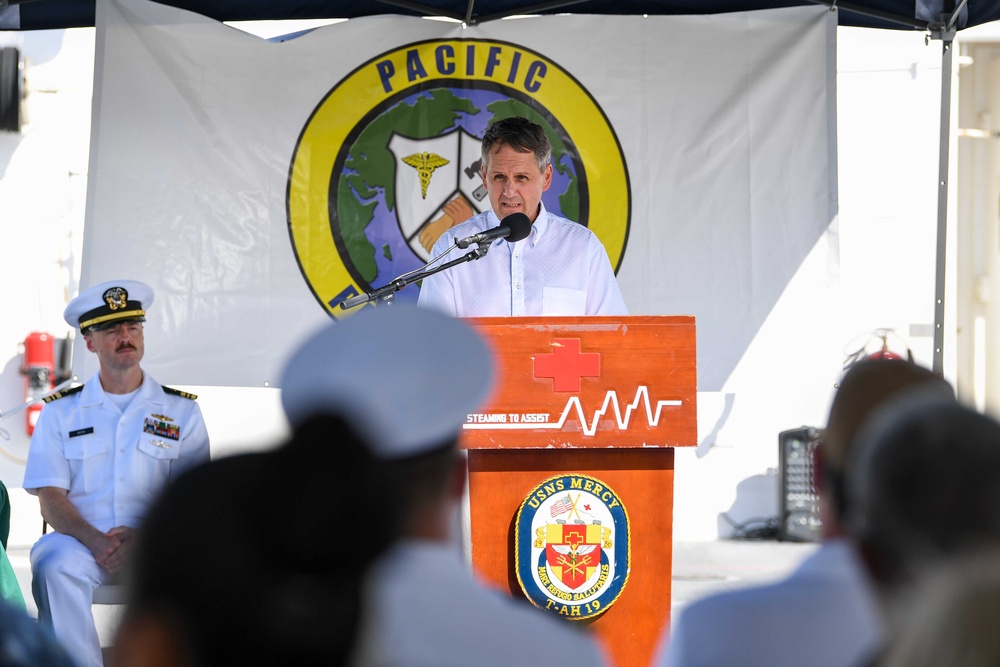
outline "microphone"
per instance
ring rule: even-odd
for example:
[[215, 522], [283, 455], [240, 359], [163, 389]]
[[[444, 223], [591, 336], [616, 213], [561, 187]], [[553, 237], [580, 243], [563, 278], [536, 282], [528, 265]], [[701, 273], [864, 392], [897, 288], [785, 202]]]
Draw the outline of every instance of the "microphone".
[[530, 234], [531, 222], [525, 213], [514, 213], [504, 218], [498, 226], [483, 232], [456, 241], [457, 247], [464, 249], [474, 243], [491, 242], [504, 237], [510, 244], [524, 239]]

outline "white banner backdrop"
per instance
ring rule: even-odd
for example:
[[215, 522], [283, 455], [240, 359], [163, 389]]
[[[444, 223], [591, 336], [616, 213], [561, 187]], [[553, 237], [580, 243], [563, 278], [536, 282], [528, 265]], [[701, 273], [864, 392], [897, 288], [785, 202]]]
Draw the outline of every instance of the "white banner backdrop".
[[[720, 389], [802, 261], [836, 216], [835, 93], [835, 14], [819, 6], [711, 16], [656, 17], [554, 16], [495, 21], [477, 27], [394, 16], [363, 18], [328, 26], [283, 42], [266, 41], [196, 14], [140, 0], [98, 0], [94, 112], [82, 286], [123, 276], [149, 282], [158, 296], [148, 315], [146, 367], [161, 382], [194, 385], [274, 386], [282, 361], [296, 341], [331, 317], [344, 316], [336, 304], [345, 297], [380, 286], [426, 260], [424, 234], [451, 223], [457, 199], [465, 212], [483, 209], [474, 168], [476, 139], [491, 118], [525, 113], [545, 125], [555, 143], [556, 175], [545, 206], [588, 225], [606, 244], [631, 314], [696, 314], [698, 330], [700, 391]], [[413, 158], [425, 153], [448, 161], [421, 173]], [[74, 366], [83, 378], [97, 369], [93, 356], [82, 353]], [[396, 295], [399, 300], [416, 300], [415, 284]]]

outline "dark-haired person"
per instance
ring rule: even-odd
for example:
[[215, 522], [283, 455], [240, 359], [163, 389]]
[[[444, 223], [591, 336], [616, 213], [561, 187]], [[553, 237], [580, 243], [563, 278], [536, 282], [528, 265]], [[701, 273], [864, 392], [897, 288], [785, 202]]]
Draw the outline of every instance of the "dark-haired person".
[[80, 331], [88, 350], [97, 356], [100, 370], [83, 385], [51, 396], [41, 412], [30, 445], [23, 487], [38, 498], [43, 518], [54, 531], [42, 536], [31, 549], [32, 587], [41, 625], [48, 626], [74, 659], [83, 667], [103, 665], [101, 649], [91, 609], [93, 591], [122, 569], [127, 562], [145, 511], [164, 484], [182, 471], [209, 459], [209, 438], [200, 410], [192, 395], [160, 385], [139, 366], [144, 354], [143, 321], [154, 296], [151, 288], [139, 281], [121, 280], [94, 285], [72, 300], [64, 312], [65, 321]]
[[626, 315], [627, 311], [605, 248], [593, 232], [580, 224], [549, 213], [542, 202], [542, 195], [551, 185], [553, 168], [551, 143], [540, 125], [520, 116], [495, 121], [487, 128], [482, 141], [481, 177], [489, 195], [490, 209], [446, 231], [434, 245], [431, 255], [435, 257], [452, 247], [455, 241], [497, 227], [505, 217], [518, 213], [525, 215], [531, 223], [530, 232], [524, 240], [512, 243], [496, 239], [486, 256], [473, 262], [461, 264], [422, 280], [418, 304], [460, 317], [566, 315]]
[[[375, 477], [358, 439], [341, 420], [318, 419], [298, 430], [289, 441], [277, 450], [224, 457], [199, 466], [170, 483], [149, 511], [128, 570], [126, 610], [114, 642], [113, 664], [134, 667], [206, 667], [228, 665], [344, 665], [351, 655], [359, 617], [361, 585], [365, 568], [397, 533], [391, 521], [376, 519], [394, 508], [393, 487], [380, 487], [389, 480]], [[370, 511], [352, 511], [345, 503], [367, 503]]]

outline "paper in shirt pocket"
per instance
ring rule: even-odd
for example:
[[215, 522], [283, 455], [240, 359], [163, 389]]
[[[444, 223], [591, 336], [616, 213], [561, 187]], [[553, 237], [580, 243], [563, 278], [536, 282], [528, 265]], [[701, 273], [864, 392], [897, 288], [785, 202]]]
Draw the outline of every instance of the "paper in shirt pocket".
[[553, 287], [543, 287], [543, 299], [542, 316], [581, 316], [586, 314], [586, 292], [581, 290]]

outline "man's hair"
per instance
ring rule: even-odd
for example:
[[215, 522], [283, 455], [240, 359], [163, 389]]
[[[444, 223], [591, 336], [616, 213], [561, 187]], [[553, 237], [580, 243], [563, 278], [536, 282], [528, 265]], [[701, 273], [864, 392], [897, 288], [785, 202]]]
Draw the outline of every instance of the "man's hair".
[[488, 127], [482, 140], [482, 170], [486, 171], [492, 153], [506, 145], [521, 153], [534, 153], [539, 171], [544, 171], [551, 161], [552, 153], [552, 146], [543, 128], [539, 125], [523, 117], [511, 117], [496, 121]]
[[847, 467], [858, 433], [871, 414], [897, 394], [919, 387], [938, 392], [943, 397], [953, 397], [954, 393], [947, 381], [922, 366], [904, 360], [882, 358], [864, 360], [851, 367], [842, 379], [832, 403], [826, 428], [821, 433], [820, 446], [823, 457], [825, 491], [838, 517], [843, 517], [846, 511], [844, 492], [845, 477], [850, 477], [852, 472]]

